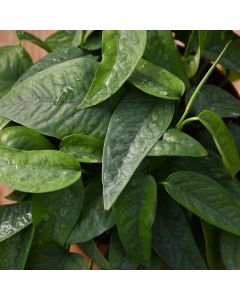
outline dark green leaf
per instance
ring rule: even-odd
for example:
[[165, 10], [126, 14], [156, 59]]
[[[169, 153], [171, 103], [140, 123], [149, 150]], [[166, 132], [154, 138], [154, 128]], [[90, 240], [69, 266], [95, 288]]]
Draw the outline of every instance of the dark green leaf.
[[101, 49], [102, 45], [102, 31], [98, 30], [92, 31], [94, 30], [85, 30], [85, 32], [84, 36], [80, 45], [81, 48], [85, 50], [92, 51]]
[[113, 113], [108, 129], [104, 144], [103, 159], [103, 187], [104, 205], [105, 209], [110, 209], [113, 204], [124, 188], [138, 166], [153, 146], [166, 130], [170, 124], [174, 113], [174, 102], [165, 100], [159, 101], [154, 97], [142, 93], [137, 91], [133, 91], [124, 97]]
[[32, 223], [31, 204], [31, 202], [23, 202], [21, 203], [5, 205], [0, 205], [0, 242], [1, 242], [16, 234], [27, 226]]
[[237, 146], [239, 153], [240, 151], [240, 125], [237, 123], [230, 123], [228, 124], [227, 125], [227, 126], [233, 137]]
[[32, 151], [18, 150], [1, 146], [0, 147], [0, 163], [1, 169], [0, 178], [0, 182], [14, 189], [25, 192], [38, 193], [48, 192], [61, 189], [70, 185], [76, 181], [81, 177], [81, 170], [78, 161], [73, 157], [68, 154], [62, 152], [51, 150], [40, 150]]
[[57, 31], [48, 37], [45, 41], [49, 47], [53, 50], [60, 48], [64, 48], [71, 47], [76, 33], [76, 30], [60, 30], [58, 31]]
[[235, 235], [228, 232], [223, 232], [220, 240], [221, 254], [222, 259], [227, 269], [234, 270], [239, 270], [240, 268], [240, 237]]
[[130, 75], [129, 81], [138, 88], [142, 90], [146, 93], [160, 98], [176, 100], [180, 98], [184, 92], [185, 88], [184, 83], [177, 77], [168, 71], [143, 59], [141, 59], [138, 64], [131, 76]]
[[199, 142], [190, 136], [184, 133], [177, 129], [171, 128], [165, 132], [161, 140], [157, 141], [155, 145], [153, 147], [148, 154], [148, 156], [195, 156], [197, 157], [202, 156], [206, 156], [208, 153]]
[[150, 264], [151, 254], [152, 226], [155, 216], [157, 200], [157, 186], [154, 179], [150, 174], [137, 177], [133, 177], [127, 186], [121, 194], [114, 208], [116, 216], [117, 227], [120, 239], [121, 240], [126, 251], [131, 258], [138, 263], [146, 266]]
[[102, 186], [101, 181], [97, 179], [92, 181], [87, 187], [85, 191], [84, 204], [78, 221], [70, 235], [67, 241], [69, 243], [82, 243], [93, 239], [112, 227], [115, 223], [115, 217], [113, 211], [108, 212], [104, 210], [103, 204], [102, 193]]
[[113, 30], [105, 30], [103, 33], [103, 41], [102, 60], [97, 70], [92, 83], [85, 97], [79, 107], [81, 109], [92, 106], [104, 101], [117, 91], [131, 75], [140, 59], [144, 51], [146, 42], [146, 31], [129, 31], [119, 30], [121, 31]]
[[34, 35], [22, 30], [18, 30], [17, 33], [18, 40], [20, 41], [20, 42], [25, 40], [30, 42], [42, 48], [48, 52], [51, 52], [52, 50], [47, 44], [38, 37]]
[[175, 200], [207, 222], [227, 231], [240, 235], [240, 228], [239, 224], [240, 220], [240, 203], [238, 199], [234, 198], [230, 192], [229, 192], [222, 186], [214, 180], [209, 177], [193, 172], [181, 171], [172, 174], [168, 177], [164, 183], [163, 183], [167, 191]]
[[79, 162], [94, 163], [101, 163], [102, 161], [103, 143], [103, 141], [98, 139], [93, 136], [87, 135], [76, 134], [65, 137], [60, 144], [60, 149], [61, 151], [69, 153], [78, 159]]
[[10, 194], [5, 197], [6, 198], [13, 201], [20, 202], [25, 201], [32, 200], [32, 194], [24, 192], [18, 191], [19, 190], [14, 190], [14, 191], [10, 193]]

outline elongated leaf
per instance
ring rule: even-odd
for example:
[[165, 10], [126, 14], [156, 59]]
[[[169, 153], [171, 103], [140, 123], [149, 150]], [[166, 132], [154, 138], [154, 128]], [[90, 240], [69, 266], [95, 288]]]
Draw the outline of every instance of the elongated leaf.
[[148, 154], [148, 156], [191, 156], [193, 157], [206, 156], [208, 153], [200, 143], [196, 140], [190, 136], [184, 133], [177, 129], [171, 128], [165, 132], [161, 140], [157, 141], [153, 147]]
[[54, 146], [43, 136], [37, 132], [29, 128], [21, 126], [14, 126], [3, 129], [0, 133], [0, 144], [1, 146], [5, 146], [16, 149], [23, 150], [35, 150], [54, 149]]
[[107, 99], [119, 89], [129, 77], [132, 73], [143, 54], [146, 42], [146, 31], [141, 31], [107, 30], [103, 32], [103, 41], [102, 60], [97, 70], [92, 83], [85, 97], [79, 107], [81, 109], [95, 105]]
[[58, 31], [57, 31], [48, 37], [45, 41], [49, 47], [53, 50], [60, 48], [62, 48], [71, 47], [76, 33], [76, 30], [60, 30]]
[[0, 205], [0, 242], [1, 242], [16, 234], [16, 233], [20, 231], [32, 223], [31, 204], [30, 202], [25, 202], [21, 203], [5, 205]]
[[81, 243], [89, 241], [98, 236], [104, 232], [112, 227], [115, 223], [115, 217], [113, 211], [108, 212], [104, 210], [103, 204], [102, 193], [102, 185], [100, 180], [95, 179], [88, 185], [85, 191], [84, 203], [83, 208], [81, 212], [80, 217], [72, 231], [67, 241], [69, 243]]
[[98, 50], [101, 49], [102, 45], [102, 31], [98, 30], [92, 31], [94, 30], [85, 30], [85, 33], [82, 41], [80, 45], [81, 48], [85, 50], [92, 51]]
[[112, 231], [110, 246], [109, 253], [109, 268], [112, 270], [133, 270], [137, 268], [138, 264], [138, 263], [132, 260], [127, 254], [120, 240], [116, 229]]
[[0, 243], [0, 270], [23, 270], [25, 266], [27, 258], [30, 248], [32, 240], [33, 234], [33, 227], [30, 225], [25, 228], [11, 237], [5, 240]]
[[34, 240], [35, 244], [54, 242], [64, 245], [64, 244], [76, 222], [78, 220], [83, 203], [84, 190], [83, 185], [81, 181], [77, 181], [77, 182], [70, 186], [64, 189], [57, 191], [49, 193], [39, 194], [34, 194], [33, 198], [32, 207], [32, 214], [33, 224], [35, 229]]
[[174, 102], [165, 100], [157, 101], [156, 98], [136, 91], [133, 91], [124, 97], [113, 113], [108, 129], [104, 144], [103, 159], [103, 187], [104, 205], [105, 209], [110, 209], [113, 204], [124, 188], [140, 163], [160, 137], [161, 137], [168, 127], [172, 119], [174, 112]]
[[2, 130], [8, 123], [9, 125], [10, 120], [7, 119], [3, 117], [0, 117], [0, 130]]
[[66, 137], [63, 139], [60, 145], [60, 149], [61, 151], [69, 153], [78, 159], [79, 162], [94, 163], [98, 163], [102, 162], [103, 142], [103, 141], [96, 138], [92, 136], [83, 135], [79, 134], [75, 134]]
[[152, 226], [155, 216], [157, 200], [157, 186], [153, 177], [149, 175], [144, 175], [146, 176], [133, 177], [119, 198], [115, 205], [116, 220], [119, 236], [128, 255], [135, 261], [143, 265], [149, 265], [150, 263], [151, 254]]
[[168, 30], [149, 30], [147, 33], [147, 42], [144, 57], [151, 62], [169, 71], [179, 77], [185, 84], [186, 88], [190, 87], [189, 86], [189, 82], [185, 72], [181, 58], [174, 40], [172, 32]]
[[201, 122], [211, 134], [218, 149], [219, 153], [220, 153], [225, 167], [229, 174], [230, 174], [233, 178], [240, 168], [240, 162], [239, 153], [234, 140], [232, 136], [222, 120], [218, 115], [210, 111], [206, 110], [201, 112], [198, 117]]
[[227, 269], [234, 270], [239, 270], [240, 268], [240, 240], [239, 236], [237, 236], [228, 232], [223, 232], [220, 240], [221, 256], [222, 259]]
[[30, 42], [40, 47], [48, 52], [51, 52], [52, 50], [47, 44], [38, 37], [32, 34], [22, 30], [18, 30], [17, 32], [17, 36], [19, 41], [23, 41], [25, 40]]
[[[240, 114], [240, 101], [236, 98], [224, 90], [218, 87], [213, 85], [207, 84], [201, 90], [197, 96], [191, 108], [191, 114], [197, 114], [201, 113], [204, 109], [212, 111], [216, 113], [220, 116], [224, 118], [234, 117], [238, 117]], [[185, 100], [186, 104], [188, 103], [190, 98], [194, 91], [194, 87], [187, 92]]]
[[0, 114], [1, 115], [14, 121], [36, 130], [44, 134], [60, 138], [74, 133], [89, 134], [102, 139], [105, 135], [112, 110], [111, 105], [103, 104], [97, 107], [81, 111], [76, 110], [76, 107], [84, 97], [90, 85], [98, 64], [96, 61], [86, 58], [77, 58], [59, 64], [38, 73], [19, 84], [1, 99]]
[[138, 88], [151, 95], [162, 98], [176, 100], [180, 98], [184, 92], [185, 88], [184, 83], [177, 77], [168, 71], [143, 59], [141, 59], [138, 64], [131, 76], [130, 75], [129, 81]]
[[25, 70], [31, 66], [32, 62], [31, 58], [30, 57], [26, 51], [20, 46], [5, 46], [0, 48], [0, 98], [7, 92], [18, 78], [23, 74]]
[[77, 160], [68, 154], [52, 150], [41, 150], [32, 151], [18, 150], [1, 146], [0, 147], [0, 163], [1, 169], [0, 178], [0, 182], [12, 188], [25, 192], [37, 193], [48, 192], [60, 189], [70, 185], [76, 181], [81, 177], [81, 171]]
[[57, 244], [53, 243], [45, 244], [36, 247], [31, 250], [27, 262], [27, 269], [38, 270], [85, 270], [86, 266], [85, 259], [78, 254], [69, 253], [66, 249]]
[[190, 226], [184, 213], [180, 206], [163, 192], [159, 193], [159, 200], [156, 218], [153, 227], [153, 248], [160, 257], [168, 264], [170, 268], [177, 270], [178, 269], [182, 270], [197, 269], [207, 269], [206, 265], [202, 257], [192, 234]]
[[239, 200], [233, 197], [231, 193], [227, 191], [224, 187], [211, 178], [194, 172], [181, 171], [171, 174], [164, 183], [164, 185], [167, 191], [175, 200], [207, 222], [218, 227], [230, 232], [240, 235], [240, 228], [239, 224], [240, 218], [240, 204]]

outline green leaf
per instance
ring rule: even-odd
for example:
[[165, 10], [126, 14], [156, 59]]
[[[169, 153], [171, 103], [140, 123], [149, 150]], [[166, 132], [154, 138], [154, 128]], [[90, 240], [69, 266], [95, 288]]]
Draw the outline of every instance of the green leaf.
[[[212, 111], [216, 113], [223, 118], [236, 117], [240, 116], [240, 101], [236, 98], [224, 90], [214, 85], [206, 84], [201, 90], [197, 96], [191, 108], [190, 112], [195, 115], [200, 113], [204, 110], [208, 110]], [[187, 93], [185, 99], [185, 103], [188, 103], [193, 93], [195, 88], [191, 88]]]
[[105, 209], [110, 209], [126, 185], [136, 169], [141, 162], [153, 146], [166, 130], [170, 124], [174, 113], [174, 102], [165, 100], [157, 101], [156, 98], [142, 93], [138, 91], [132, 91], [124, 97], [115, 110], [110, 121], [104, 144], [103, 157], [103, 189], [104, 205]]
[[202, 123], [212, 136], [219, 152], [221, 156], [225, 167], [229, 174], [230, 174], [233, 178], [240, 168], [240, 164], [239, 153], [234, 140], [232, 136], [222, 120], [218, 115], [210, 111], [206, 110], [201, 112], [198, 117], [201, 123]]
[[70, 154], [77, 158], [79, 162], [94, 163], [101, 163], [102, 161], [103, 143], [103, 141], [98, 139], [93, 136], [87, 135], [76, 134], [65, 137], [60, 144], [60, 150], [62, 151]]
[[38, 131], [44, 134], [60, 138], [73, 134], [78, 133], [95, 136], [102, 139], [105, 135], [112, 111], [112, 107], [106, 103], [99, 106], [82, 111], [76, 110], [76, 107], [84, 97], [90, 85], [98, 64], [96, 61], [86, 58], [77, 58], [56, 65], [44, 70], [25, 80], [19, 84], [1, 99], [0, 115]]
[[193, 172], [181, 171], [171, 174], [163, 183], [167, 191], [177, 202], [185, 207], [207, 222], [215, 226], [227, 231], [240, 235], [240, 228], [239, 224], [240, 220], [240, 203], [238, 199], [233, 197], [233, 195], [217, 182], [209, 177]]
[[83, 185], [81, 181], [77, 181], [77, 182], [70, 186], [64, 189], [50, 193], [36, 194], [33, 195], [32, 206], [32, 214], [33, 224], [35, 229], [34, 240], [36, 244], [39, 244], [53, 242], [59, 243], [60, 245], [64, 245], [76, 222], [78, 220], [83, 203], [84, 190]]
[[84, 99], [78, 108], [81, 109], [92, 106], [104, 101], [117, 91], [131, 75], [144, 52], [146, 41], [146, 30], [138, 31], [134, 30], [130, 31], [105, 30], [103, 33], [103, 41], [102, 60], [97, 70], [91, 85]]
[[21, 126], [12, 126], [4, 129], [0, 131], [0, 144], [1, 146], [5, 146], [16, 149], [23, 150], [35, 150], [54, 149], [54, 147], [44, 136], [33, 130], [29, 128]]
[[27, 226], [32, 223], [31, 204], [31, 202], [23, 202], [21, 203], [5, 205], [0, 205], [0, 242], [1, 242], [16, 234]]
[[32, 61], [29, 55], [25, 50], [25, 49], [20, 46], [3, 46], [5, 47], [0, 47], [0, 79], [1, 77], [0, 84], [0, 98], [9, 91], [11, 87], [24, 72], [27, 69], [32, 65]]
[[5, 197], [6, 198], [13, 201], [20, 202], [25, 201], [32, 200], [32, 194], [23, 192], [16, 190], [14, 190], [14, 191], [10, 193], [10, 194]]
[[157, 141], [153, 147], [148, 154], [148, 156], [190, 156], [195, 157], [193, 156], [199, 157], [208, 155], [208, 153], [202, 145], [196, 140], [190, 136], [185, 133], [184, 133], [177, 129], [171, 128], [165, 132], [161, 140]]
[[186, 89], [190, 86], [189, 82], [184, 69], [183, 64], [181, 60], [180, 54], [178, 51], [177, 46], [174, 40], [172, 32], [168, 30], [148, 30], [147, 33], [147, 42], [144, 57], [151, 62], [167, 70], [172, 73], [178, 77], [184, 82]]
[[81, 243], [89, 241], [98, 236], [104, 232], [112, 227], [115, 223], [115, 216], [112, 210], [109, 212], [104, 210], [103, 204], [102, 193], [102, 185], [100, 180], [96, 179], [90, 182], [85, 191], [84, 201], [83, 208], [81, 212], [80, 217], [72, 231], [67, 241], [69, 243]]
[[150, 174], [137, 177], [133, 177], [127, 186], [121, 194], [114, 208], [116, 215], [116, 219], [117, 227], [120, 239], [128, 255], [135, 261], [143, 265], [149, 265], [151, 257], [152, 227], [155, 216], [157, 200], [157, 186], [154, 179]]
[[85, 30], [85, 33], [82, 41], [80, 45], [81, 48], [88, 51], [93, 51], [101, 49], [102, 45], [102, 31], [98, 30], [92, 31], [94, 30]]
[[239, 152], [240, 152], [240, 125], [237, 123], [228, 123], [227, 126], [230, 132], [234, 139]]
[[10, 120], [7, 119], [3, 117], [0, 117], [0, 130], [2, 130], [8, 123], [9, 125]]
[[81, 177], [81, 170], [78, 161], [73, 157], [68, 154], [62, 152], [51, 150], [40, 150], [32, 151], [18, 150], [1, 146], [0, 147], [0, 163], [1, 169], [0, 178], [0, 182], [11, 188], [24, 192], [39, 193], [48, 192], [61, 189], [70, 185], [76, 181]]
[[158, 97], [166, 99], [176, 100], [180, 98], [183, 94], [185, 89], [184, 83], [177, 77], [168, 71], [143, 59], [141, 59], [138, 64], [134, 71], [128, 80], [130, 82], [138, 88], [148, 94]]
[[70, 253], [59, 245], [54, 243], [50, 243], [48, 244], [44, 244], [31, 249], [27, 262], [27, 269], [36, 270], [86, 270], [86, 265], [85, 260], [81, 255], [77, 254]]
[[110, 270], [134, 270], [138, 267], [138, 263], [132, 260], [127, 254], [120, 240], [118, 235], [117, 230], [112, 230], [110, 246], [109, 251], [109, 266]]
[[83, 243], [79, 243], [80, 248], [94, 261], [100, 266], [104, 269], [109, 269], [109, 263], [98, 248], [95, 242], [93, 240], [88, 242]]
[[48, 52], [51, 52], [52, 50], [47, 44], [38, 37], [25, 31], [21, 30], [17, 30], [17, 35], [18, 39], [20, 42], [24, 40], [28, 41], [40, 47]]
[[53, 50], [60, 48], [64, 48], [71, 47], [76, 33], [76, 30], [60, 30], [58, 31], [57, 31], [48, 37], [45, 41], [49, 47]]
[[7, 239], [0, 243], [0, 270], [23, 270], [25, 266], [27, 258], [30, 248], [32, 240], [33, 234], [33, 227], [30, 225], [25, 228], [11, 237]]
[[153, 227], [153, 248], [156, 252], [167, 264], [171, 268], [175, 270], [192, 270], [207, 269], [206, 265], [197, 246], [196, 242], [191, 231], [191, 229], [186, 217], [181, 207], [165, 193], [161, 192], [159, 195], [157, 214]]
[[227, 269], [234, 270], [239, 270], [240, 268], [240, 240], [239, 236], [237, 236], [228, 232], [223, 232], [220, 241], [221, 257]]

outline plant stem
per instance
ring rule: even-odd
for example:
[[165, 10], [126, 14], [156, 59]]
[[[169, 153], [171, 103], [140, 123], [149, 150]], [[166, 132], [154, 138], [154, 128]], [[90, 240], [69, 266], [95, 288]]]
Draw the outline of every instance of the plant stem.
[[181, 124], [184, 120], [188, 114], [198, 94], [202, 88], [213, 71], [219, 61], [227, 49], [231, 41], [227, 43], [220, 54], [215, 61], [208, 71], [202, 79], [192, 95], [189, 101], [181, 118], [177, 124], [176, 126], [177, 128], [181, 127]]
[[190, 118], [189, 118], [185, 120], [180, 124], [178, 128], [181, 130], [186, 124], [194, 121], [199, 121], [199, 118], [197, 117], [192, 117]]
[[184, 54], [185, 57], [189, 55], [191, 51], [193, 40], [194, 36], [196, 32], [196, 30], [192, 30], [187, 44]]

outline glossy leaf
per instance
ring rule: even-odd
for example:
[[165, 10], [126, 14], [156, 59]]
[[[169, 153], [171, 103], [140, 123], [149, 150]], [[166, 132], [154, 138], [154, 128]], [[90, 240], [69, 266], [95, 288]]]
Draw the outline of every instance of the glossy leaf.
[[193, 172], [181, 171], [172, 174], [168, 177], [164, 183], [163, 183], [168, 193], [180, 204], [194, 213], [207, 222], [215, 226], [230, 232], [240, 235], [240, 228], [239, 224], [240, 218], [240, 201], [236, 198], [222, 186], [214, 180], [204, 175]]
[[18, 40], [20, 41], [20, 42], [25, 40], [34, 44], [40, 47], [48, 52], [51, 52], [52, 50], [47, 44], [38, 37], [32, 34], [22, 30], [18, 30], [17, 33]]
[[128, 80], [130, 82], [138, 88], [148, 94], [158, 97], [166, 99], [176, 100], [180, 98], [184, 92], [185, 88], [184, 83], [177, 77], [168, 71], [143, 59], [141, 59], [138, 64], [134, 71]]
[[31, 202], [25, 202], [21, 203], [5, 205], [0, 205], [0, 242], [1, 242], [9, 238], [25, 228], [26, 227], [32, 223], [31, 204]]
[[30, 248], [32, 240], [33, 234], [33, 227], [30, 225], [25, 228], [11, 237], [1, 242], [0, 243], [0, 270], [23, 270], [25, 266], [27, 258]]
[[133, 177], [127, 186], [121, 194], [114, 208], [116, 215], [116, 219], [117, 227], [120, 239], [128, 255], [135, 261], [143, 265], [149, 265], [151, 257], [152, 226], [155, 216], [157, 200], [157, 186], [154, 178], [150, 175], [144, 175], [146, 176]]
[[223, 232], [220, 241], [221, 257], [226, 268], [232, 270], [239, 270], [240, 268], [240, 240], [239, 236], [237, 236], [228, 232]]
[[54, 149], [54, 147], [44, 136], [33, 130], [29, 128], [21, 126], [11, 126], [0, 131], [0, 145], [16, 149], [23, 150], [35, 150]]
[[115, 216], [112, 210], [109, 212], [104, 210], [103, 204], [102, 193], [102, 185], [100, 181], [95, 179], [88, 185], [85, 191], [84, 201], [83, 208], [81, 212], [80, 217], [72, 231], [67, 241], [69, 243], [81, 243], [89, 241], [98, 236], [104, 232], [112, 227], [115, 223]]
[[196, 242], [191, 231], [191, 229], [186, 217], [181, 207], [174, 201], [165, 194], [162, 191], [159, 195], [159, 200], [156, 218], [153, 227], [153, 248], [156, 252], [167, 264], [171, 268], [175, 270], [192, 270], [207, 269], [206, 265], [197, 246]]
[[77, 182], [70, 186], [64, 189], [50, 193], [36, 194], [33, 195], [32, 206], [32, 214], [33, 224], [35, 229], [34, 240], [35, 244], [40, 244], [44, 243], [55, 242], [64, 245], [70, 233], [79, 217], [81, 209], [83, 204], [84, 190], [83, 185], [81, 181], [77, 181]]
[[[206, 84], [201, 90], [197, 96], [191, 108], [190, 112], [195, 115], [200, 113], [204, 110], [208, 110], [212, 111], [216, 113], [223, 118], [236, 117], [240, 116], [240, 101], [229, 93], [222, 89], [214, 85]], [[194, 91], [194, 87], [187, 92], [185, 100], [186, 104], [188, 103], [190, 98]]]
[[5, 47], [0, 47], [0, 79], [1, 77], [0, 84], [0, 98], [6, 93], [10, 90], [11, 87], [24, 72], [27, 69], [32, 65], [32, 61], [28, 53], [20, 46], [3, 46]]
[[87, 135], [76, 134], [65, 137], [60, 144], [60, 150], [62, 151], [70, 154], [77, 158], [79, 162], [94, 163], [101, 163], [102, 161], [103, 143], [103, 141], [98, 139], [93, 136]]
[[38, 73], [19, 84], [1, 99], [0, 114], [1, 115], [14, 121], [36, 130], [41, 133], [59, 138], [75, 133], [88, 134], [95, 136], [102, 139], [105, 135], [112, 110], [111, 106], [105, 104], [82, 111], [76, 110], [76, 107], [84, 97], [90, 85], [98, 64], [96, 61], [86, 58], [77, 58], [56, 65], [43, 71]]
[[221, 156], [225, 167], [229, 174], [230, 174], [233, 178], [240, 168], [240, 162], [239, 153], [234, 140], [232, 136], [222, 120], [218, 115], [210, 111], [206, 110], [201, 112], [198, 117], [200, 121], [206, 128], [212, 136], [219, 152]]
[[128, 182], [138, 166], [150, 150], [167, 129], [172, 119], [174, 112], [174, 102], [165, 100], [159, 101], [154, 97], [146, 95], [137, 91], [133, 91], [124, 97], [115, 110], [110, 121], [104, 144], [103, 159], [103, 187], [104, 205], [105, 209], [110, 209]]
[[53, 50], [60, 48], [72, 47], [72, 43], [76, 33], [76, 30], [59, 30], [48, 37], [45, 41], [49, 47]]
[[66, 249], [57, 244], [53, 243], [44, 244], [37, 247], [33, 248], [30, 252], [27, 263], [27, 269], [36, 270], [85, 270], [86, 266], [85, 259], [81, 255], [73, 253], [69, 253]]
[[148, 30], [147, 33], [147, 42], [144, 57], [151, 62], [169, 71], [181, 79], [184, 83], [187, 89], [189, 86], [189, 82], [184, 69], [182, 61], [175, 42], [173, 36], [172, 32], [169, 30]]
[[196, 140], [190, 136], [185, 133], [184, 133], [177, 129], [171, 128], [165, 132], [162, 138], [158, 141], [155, 144], [148, 154], [148, 156], [191, 156], [193, 157], [206, 156], [208, 153], [200, 143]]
[[146, 41], [146, 31], [138, 31], [134, 30], [130, 31], [122, 30], [119, 31], [115, 30], [105, 30], [103, 33], [103, 41], [102, 60], [97, 70], [92, 83], [85, 97], [79, 107], [81, 109], [92, 106], [104, 101], [117, 91], [131, 75], [144, 52]]
[[48, 192], [61, 189], [72, 184], [81, 177], [81, 170], [78, 161], [73, 157], [65, 153], [53, 150], [41, 150], [32, 151], [18, 150], [1, 146], [0, 147], [0, 166], [1, 164], [0, 182], [14, 189], [25, 192], [37, 193]]
[[111, 239], [109, 253], [109, 268], [112, 270], [133, 270], [137, 269], [138, 263], [132, 260], [127, 254], [120, 240], [118, 235], [117, 230], [113, 230], [111, 235]]

